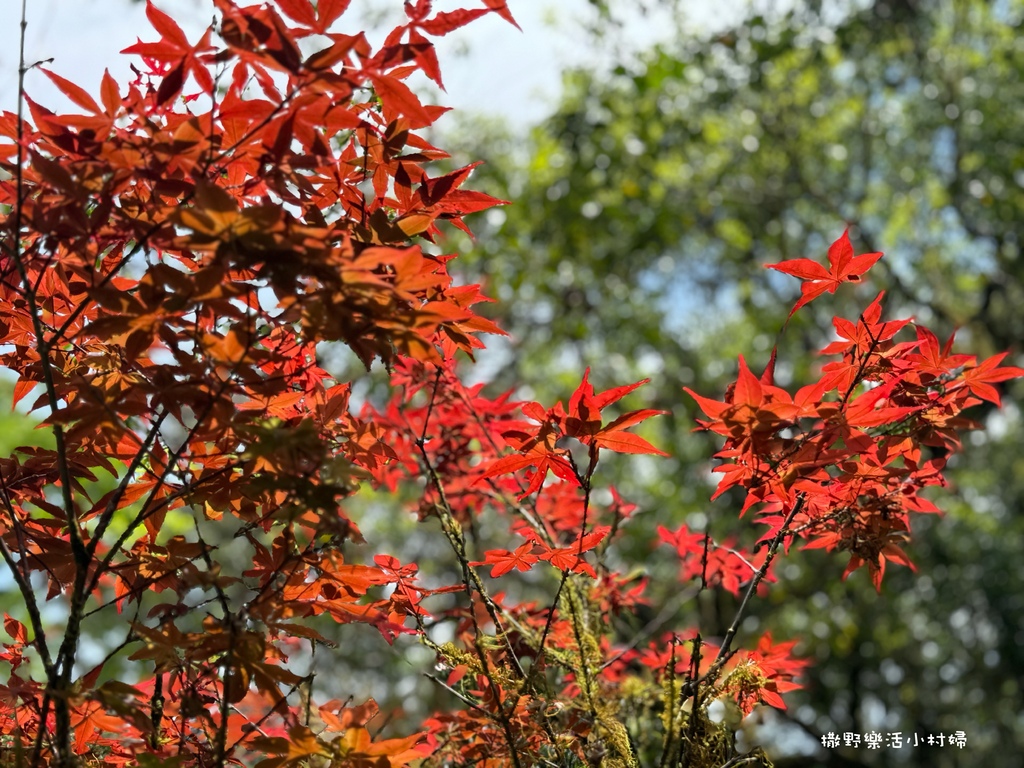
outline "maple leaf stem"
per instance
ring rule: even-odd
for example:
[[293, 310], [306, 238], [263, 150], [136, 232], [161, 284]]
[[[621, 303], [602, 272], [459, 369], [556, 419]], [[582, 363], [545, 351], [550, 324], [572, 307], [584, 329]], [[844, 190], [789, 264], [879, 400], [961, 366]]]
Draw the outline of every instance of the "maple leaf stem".
[[841, 399], [840, 409], [845, 410], [850, 397], [857, 386], [861, 383], [871, 357], [880, 344], [880, 339], [873, 335], [870, 326], [863, 312], [859, 317], [861, 322], [865, 327], [865, 331], [868, 335], [871, 341], [871, 345], [864, 354], [859, 366], [857, 372], [847, 390]]

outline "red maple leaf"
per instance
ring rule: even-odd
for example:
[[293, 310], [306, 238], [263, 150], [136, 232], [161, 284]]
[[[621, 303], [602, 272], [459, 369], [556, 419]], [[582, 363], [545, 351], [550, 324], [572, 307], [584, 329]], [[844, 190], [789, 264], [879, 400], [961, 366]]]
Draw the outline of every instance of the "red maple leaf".
[[560, 570], [578, 573], [585, 573], [596, 579], [596, 573], [591, 565], [583, 559], [582, 554], [594, 548], [609, 534], [611, 527], [605, 525], [597, 527], [591, 532], [581, 536], [577, 540], [567, 547], [553, 548], [548, 547], [541, 542], [540, 546], [546, 551], [540, 555], [540, 559], [547, 561]]
[[167, 68], [156, 96], [157, 104], [163, 104], [180, 92], [187, 74], [191, 73], [206, 94], [214, 90], [214, 82], [210, 73], [198, 58], [200, 53], [210, 50], [211, 29], [207, 29], [198, 43], [192, 45], [176, 22], [168, 15], [157, 8], [148, 0], [146, 8], [147, 17], [152, 25], [161, 35], [160, 41], [147, 44], [138, 39], [136, 44], [123, 49], [121, 53], [133, 53], [141, 55], [148, 62], [166, 62]]
[[492, 578], [497, 578], [515, 569], [525, 572], [530, 570], [535, 563], [539, 560], [538, 556], [532, 554], [535, 544], [531, 541], [527, 541], [514, 551], [510, 551], [502, 549], [490, 550], [486, 552], [484, 561], [471, 562], [470, 565], [475, 566], [492, 565], [491, 575]]
[[[526, 436], [519, 442], [510, 434], [505, 435], [506, 440], [521, 452], [496, 459], [481, 475], [479, 481], [531, 467], [535, 468], [527, 488], [522, 495], [526, 496], [540, 489], [549, 470], [563, 480], [579, 486], [579, 481], [565, 450], [555, 447], [556, 435], [550, 424], [544, 423], [536, 436]], [[533, 417], [546, 418], [546, 414], [537, 406], [541, 412], [534, 411], [527, 414]], [[516, 447], [515, 442], [521, 443]]]
[[582, 382], [569, 400], [568, 416], [563, 421], [565, 434], [578, 439], [586, 445], [590, 445], [592, 441], [601, 447], [624, 453], [647, 453], [665, 456], [666, 454], [657, 449], [645, 440], [624, 430], [653, 416], [666, 414], [664, 410], [644, 409], [627, 413], [602, 427], [601, 410], [648, 382], [647, 378], [629, 385], [620, 386], [595, 394], [589, 379], [590, 368], [585, 371]]
[[962, 375], [963, 380], [970, 392], [983, 400], [991, 402], [997, 406], [1001, 406], [1001, 401], [999, 393], [991, 384], [1005, 381], [1019, 377], [1024, 376], [1024, 369], [1012, 366], [999, 367], [999, 363], [1006, 357], [1007, 353], [1003, 352], [990, 357], [975, 367], [965, 370]]
[[767, 264], [766, 267], [797, 277], [804, 281], [801, 286], [802, 295], [789, 313], [789, 318], [800, 308], [824, 293], [834, 293], [842, 282], [858, 282], [860, 278], [883, 254], [879, 252], [856, 256], [846, 230], [841, 237], [830, 246], [828, 252], [829, 269], [807, 258], [789, 260], [774, 264]]

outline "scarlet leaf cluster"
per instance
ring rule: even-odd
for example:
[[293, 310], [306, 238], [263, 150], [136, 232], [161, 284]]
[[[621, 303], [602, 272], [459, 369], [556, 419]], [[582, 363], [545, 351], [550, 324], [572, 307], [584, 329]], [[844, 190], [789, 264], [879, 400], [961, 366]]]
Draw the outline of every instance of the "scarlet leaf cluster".
[[[1001, 365], [1005, 353], [980, 362], [972, 355], [951, 353], [952, 337], [942, 347], [931, 330], [916, 324], [916, 340], [896, 341], [897, 334], [912, 322], [908, 320], [882, 321], [882, 293], [855, 320], [833, 319], [838, 340], [823, 348], [822, 355], [841, 357], [822, 366], [822, 379], [791, 394], [773, 384], [773, 361], [758, 378], [740, 357], [738, 378], [723, 401], [714, 401], [688, 390], [707, 417], [700, 427], [726, 437], [715, 471], [724, 474], [715, 496], [737, 486], [747, 492], [743, 512], [757, 505], [759, 520], [770, 527], [761, 544], [778, 537], [788, 547], [793, 538], [805, 538], [807, 547], [850, 552], [850, 559], [844, 577], [865, 564], [879, 590], [887, 561], [912, 566], [902, 547], [910, 535], [910, 513], [935, 513], [939, 509], [920, 492], [929, 486], [944, 485], [943, 471], [949, 456], [961, 447], [959, 433], [975, 426], [961, 413], [984, 400], [999, 405], [999, 394], [990, 384], [1024, 375], [1022, 368]], [[828, 251], [836, 276], [861, 275], [881, 254], [854, 257], [846, 232]], [[793, 311], [842, 281], [808, 285]], [[816, 271], [799, 260], [776, 265], [780, 270], [805, 278]]]

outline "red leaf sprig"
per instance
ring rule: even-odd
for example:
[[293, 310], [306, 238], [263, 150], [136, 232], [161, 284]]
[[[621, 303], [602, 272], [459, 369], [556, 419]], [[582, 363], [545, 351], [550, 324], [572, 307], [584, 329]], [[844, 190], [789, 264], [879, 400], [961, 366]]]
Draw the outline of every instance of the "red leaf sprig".
[[847, 230], [828, 248], [829, 269], [808, 258], [794, 259], [764, 266], [797, 277], [803, 281], [801, 285], [801, 296], [789, 313], [790, 319], [796, 311], [824, 293], [834, 293], [843, 282], [858, 282], [863, 274], [883, 256], [881, 252], [855, 255]]

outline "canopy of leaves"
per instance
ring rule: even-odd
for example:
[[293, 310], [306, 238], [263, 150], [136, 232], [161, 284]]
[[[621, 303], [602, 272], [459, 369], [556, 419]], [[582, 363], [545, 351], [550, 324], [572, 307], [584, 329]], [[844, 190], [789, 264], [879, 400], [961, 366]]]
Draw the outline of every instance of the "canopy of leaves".
[[[710, 164], [712, 145], [738, 132], [737, 163], [763, 146], [746, 111], [720, 126], [658, 103], [645, 79], [667, 52], [577, 92], [537, 151], [572, 158], [588, 196], [574, 214], [518, 228], [537, 256], [515, 280], [524, 291], [519, 321], [546, 309], [550, 327], [584, 323], [533, 361], [538, 398], [466, 384], [457, 365], [502, 330], [476, 312], [481, 286], [458, 282], [436, 243], [443, 221], [467, 233], [463, 217], [503, 202], [464, 186], [477, 162], [438, 169], [446, 157], [425, 135], [445, 109], [424, 103], [405, 82], [415, 72], [442, 83], [432, 40], [491, 12], [515, 24], [504, 0], [439, 12], [428, 0], [404, 3], [406, 18], [375, 50], [363, 35], [336, 31], [348, 0], [286, 0], [251, 6], [214, 0], [215, 22], [194, 41], [151, 1], [145, 10], [155, 33], [126, 49], [142, 66], [127, 87], [105, 75], [95, 94], [51, 71], [41, 70], [74, 104], [75, 114], [56, 114], [22, 92], [18, 113], [1, 115], [0, 363], [16, 377], [11, 398], [39, 420], [40, 430], [0, 459], [0, 555], [17, 592], [15, 616], [5, 611], [0, 692], [0, 744], [17, 765], [334, 766], [715, 766], [769, 762], [735, 731], [760, 703], [783, 711], [806, 661], [747, 616], [755, 596], [787, 601], [807, 585], [792, 547], [843, 553], [844, 577], [863, 569], [880, 594], [888, 562], [910, 567], [911, 520], [938, 511], [923, 491], [939, 486], [971, 423], [964, 410], [1001, 401], [996, 385], [1024, 374], [1001, 353], [966, 354], [857, 286], [880, 257], [865, 226], [794, 251], [785, 210], [744, 241], [723, 197], [731, 159]], [[384, 647], [413, 638], [444, 674], [427, 676], [449, 705], [387, 734], [375, 702], [323, 697], [322, 626], [368, 629]], [[400, 498], [444, 556], [441, 565], [362, 548], [375, 510], [361, 489]], [[657, 117], [708, 147], [677, 162], [706, 202], [679, 187], [684, 230], [663, 217], [673, 171], [649, 162]], [[703, 414], [697, 424], [710, 440], [685, 440], [670, 421], [680, 481], [648, 482], [661, 445], [649, 423], [680, 400], [683, 383]], [[559, 382], [550, 370], [607, 350], [636, 314], [633, 352], [667, 384], [667, 361], [679, 361], [680, 381], [646, 396], [648, 377], [618, 385], [628, 361], [605, 354], [600, 366]], [[683, 87], [710, 94], [761, 87], [738, 74], [751, 50], [734, 41], [705, 56], [700, 41], [689, 43], [698, 76]], [[386, 396], [361, 402], [352, 383], [322, 366], [326, 344], [343, 348], [387, 378]], [[815, 36], [784, 41], [795, 52], [833, 45], [840, 35], [813, 13], [799, 22]], [[714, 453], [719, 502], [732, 510], [709, 525], [706, 479], [691, 459]], [[525, 194], [531, 215], [572, 195], [558, 180]], [[672, 260], [706, 221], [697, 261], [675, 278]], [[824, 336], [823, 300], [834, 296], [858, 308], [830, 318], [838, 338]], [[788, 328], [785, 345], [743, 330], [764, 320]], [[607, 482], [616, 476], [648, 502], [642, 512]], [[824, 207], [793, 224], [799, 234], [828, 218]], [[106, 632], [102, 656], [88, 662], [82, 648]], [[630, 453], [640, 471], [626, 478], [614, 455]], [[795, 21], [761, 20], [765, 40]], [[684, 337], [709, 307], [723, 317]], [[366, 664], [354, 645], [342, 643], [349, 668]], [[796, 568], [792, 586], [777, 588], [782, 562]], [[714, 701], [738, 717], [722, 724], [710, 718]], [[737, 279], [773, 265], [767, 285]], [[807, 363], [803, 341], [820, 346], [821, 365]], [[627, 113], [615, 100], [621, 84], [637, 106]], [[953, 729], [939, 714], [914, 726]], [[640, 117], [651, 124], [621, 132], [614, 127]], [[790, 74], [810, 72], [815, 61], [797, 60]], [[661, 344], [667, 327], [681, 334], [675, 346]], [[650, 562], [654, 580], [628, 567]], [[798, 712], [786, 722], [820, 728]], [[864, 678], [853, 695], [877, 693]], [[870, 187], [852, 199], [868, 207]], [[556, 280], [538, 269], [557, 262]]]

